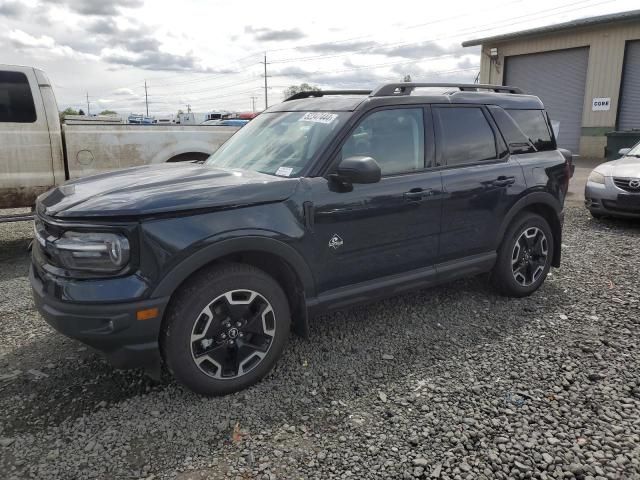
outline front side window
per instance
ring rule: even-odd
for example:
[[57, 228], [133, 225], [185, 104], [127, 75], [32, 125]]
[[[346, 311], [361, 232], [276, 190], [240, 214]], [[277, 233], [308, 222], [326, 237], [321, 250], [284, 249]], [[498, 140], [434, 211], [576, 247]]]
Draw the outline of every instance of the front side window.
[[205, 161], [207, 165], [224, 168], [248, 170], [278, 176], [297, 177], [311, 161], [330, 138], [351, 114], [347, 112], [295, 112], [285, 112], [263, 113], [250, 122], [235, 134]]
[[32, 93], [26, 75], [20, 72], [0, 71], [0, 122], [9, 123], [32, 123], [36, 121], [36, 113]]
[[481, 108], [473, 107], [453, 107], [451, 108], [435, 108], [434, 111], [439, 132], [440, 145], [439, 146], [443, 160], [448, 166], [472, 163], [480, 161], [492, 160], [497, 158], [495, 135]]
[[510, 109], [506, 111], [516, 122], [524, 134], [528, 136], [530, 140], [538, 151], [543, 150], [553, 150], [554, 147], [549, 128], [543, 110], [522, 110]]
[[380, 165], [382, 175], [389, 175], [416, 171], [424, 168], [424, 131], [423, 112], [421, 108], [394, 109], [378, 111], [367, 116], [358, 126], [343, 145], [341, 153], [342, 159], [354, 156], [370, 156]]

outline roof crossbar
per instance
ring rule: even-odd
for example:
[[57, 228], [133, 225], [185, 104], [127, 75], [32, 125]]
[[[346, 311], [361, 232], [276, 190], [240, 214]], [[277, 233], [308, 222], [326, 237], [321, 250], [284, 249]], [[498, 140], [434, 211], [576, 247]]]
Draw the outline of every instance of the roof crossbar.
[[373, 92], [370, 90], [315, 90], [313, 91], [309, 91], [299, 92], [285, 99], [284, 102], [288, 101], [308, 98], [313, 97], [322, 97], [328, 95], [369, 95]]
[[503, 93], [522, 94], [523, 92], [520, 88], [516, 87], [508, 86], [485, 84], [469, 84], [447, 83], [421, 83], [404, 82], [400, 83], [393, 83], [380, 86], [376, 90], [371, 93], [371, 97], [395, 96], [410, 95], [415, 88], [441, 87], [448, 88], [456, 88], [460, 91], [471, 91], [475, 92], [485, 90], [489, 90], [498, 93]]

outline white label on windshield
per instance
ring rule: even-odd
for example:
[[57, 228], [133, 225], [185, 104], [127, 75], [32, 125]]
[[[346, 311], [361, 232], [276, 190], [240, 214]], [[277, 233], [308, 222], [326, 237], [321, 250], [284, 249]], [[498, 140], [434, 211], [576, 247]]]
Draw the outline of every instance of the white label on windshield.
[[287, 177], [290, 176], [293, 170], [293, 168], [291, 167], [279, 167], [275, 174], [275, 175], [279, 176], [283, 176]]
[[298, 121], [305, 121], [319, 123], [328, 124], [333, 122], [338, 116], [338, 115], [334, 113], [318, 112], [308, 112]]

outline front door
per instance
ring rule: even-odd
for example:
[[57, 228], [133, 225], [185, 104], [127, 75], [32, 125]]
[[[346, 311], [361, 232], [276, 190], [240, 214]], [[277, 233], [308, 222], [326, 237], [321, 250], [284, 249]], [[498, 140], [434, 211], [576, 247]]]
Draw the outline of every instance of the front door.
[[[383, 177], [380, 182], [373, 184], [354, 184], [351, 191], [340, 191], [331, 180], [324, 178], [311, 179], [314, 220], [313, 233], [309, 237], [315, 270], [318, 293], [345, 286], [432, 266], [437, 261], [441, 214], [442, 182], [440, 172], [430, 169], [434, 151], [431, 129], [430, 114], [425, 117], [423, 107], [378, 110], [366, 116], [352, 132], [343, 145], [337, 160], [355, 155], [365, 155], [374, 158], [381, 167]], [[428, 128], [425, 136], [425, 123]]]

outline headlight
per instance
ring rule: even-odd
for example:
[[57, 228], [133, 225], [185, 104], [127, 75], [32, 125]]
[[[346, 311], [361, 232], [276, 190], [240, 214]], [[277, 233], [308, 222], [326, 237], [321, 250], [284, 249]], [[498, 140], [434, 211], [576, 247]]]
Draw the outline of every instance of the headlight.
[[68, 231], [51, 244], [52, 252], [62, 267], [75, 270], [99, 272], [115, 272], [121, 270], [128, 263], [130, 256], [130, 247], [126, 236], [114, 233], [91, 233]]
[[588, 181], [594, 183], [605, 184], [605, 179], [604, 175], [596, 171], [592, 171], [588, 177]]

